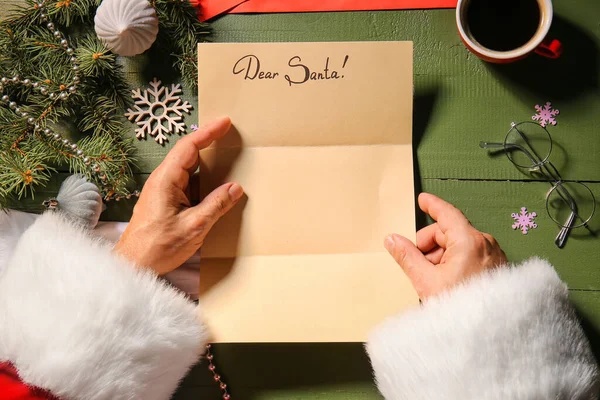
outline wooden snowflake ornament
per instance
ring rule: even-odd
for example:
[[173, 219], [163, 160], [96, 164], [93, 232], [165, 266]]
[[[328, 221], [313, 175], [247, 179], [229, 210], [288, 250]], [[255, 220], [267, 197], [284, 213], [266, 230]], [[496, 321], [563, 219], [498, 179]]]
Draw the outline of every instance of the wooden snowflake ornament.
[[155, 78], [149, 83], [151, 87], [143, 91], [140, 88], [132, 90], [132, 96], [135, 100], [134, 109], [129, 108], [127, 113], [123, 114], [131, 121], [135, 121], [138, 126], [136, 129], [136, 137], [141, 140], [148, 135], [153, 136], [155, 141], [162, 145], [168, 140], [167, 135], [175, 134], [181, 134], [186, 132], [186, 126], [183, 120], [183, 113], [190, 113], [192, 106], [188, 101], [183, 102], [179, 96], [182, 93], [180, 84], [172, 84], [170, 88], [162, 86], [162, 82]]

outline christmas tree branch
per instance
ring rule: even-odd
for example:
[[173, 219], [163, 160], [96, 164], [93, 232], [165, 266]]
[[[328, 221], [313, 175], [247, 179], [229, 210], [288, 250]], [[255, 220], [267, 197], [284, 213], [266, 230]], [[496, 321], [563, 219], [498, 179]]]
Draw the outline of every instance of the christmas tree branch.
[[[51, 175], [59, 169], [84, 174], [99, 186], [105, 197], [129, 194], [135, 150], [129, 124], [122, 115], [131, 102], [130, 88], [117, 56], [99, 40], [93, 31], [93, 18], [101, 0], [26, 0], [27, 5], [15, 8], [9, 17], [0, 23], [0, 70], [2, 99], [0, 103], [0, 207], [6, 206], [8, 200], [34, 195], [35, 187], [46, 186]], [[151, 0], [159, 20], [159, 37], [154, 47], [168, 49], [185, 85], [193, 90], [197, 85], [197, 43], [205, 40], [210, 32], [207, 25], [199, 22], [195, 10], [187, 0]]]
[[159, 36], [157, 40], [157, 45], [170, 49], [175, 61], [175, 65], [179, 68], [180, 75], [184, 85], [193, 90], [197, 90], [197, 43], [207, 41], [211, 31], [208, 24], [202, 23], [198, 19], [196, 9], [190, 4], [188, 0], [155, 0], [153, 1], [159, 20]]

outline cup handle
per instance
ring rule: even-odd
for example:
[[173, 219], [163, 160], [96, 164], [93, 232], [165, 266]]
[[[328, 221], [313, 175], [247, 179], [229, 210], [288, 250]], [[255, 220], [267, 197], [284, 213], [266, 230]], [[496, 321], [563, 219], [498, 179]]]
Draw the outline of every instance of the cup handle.
[[560, 57], [563, 51], [563, 47], [562, 43], [558, 40], [554, 39], [550, 40], [551, 39], [544, 39], [544, 41], [535, 49], [535, 53], [548, 58], [552, 59], [556, 59]]

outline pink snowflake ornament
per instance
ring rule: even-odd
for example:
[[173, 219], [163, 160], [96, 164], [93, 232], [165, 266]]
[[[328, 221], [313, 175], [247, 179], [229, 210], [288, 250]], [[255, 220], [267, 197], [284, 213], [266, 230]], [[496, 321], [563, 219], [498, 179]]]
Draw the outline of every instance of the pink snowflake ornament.
[[539, 123], [542, 127], [546, 127], [548, 123], [554, 126], [558, 123], [554, 117], [559, 114], [559, 109], [552, 109], [551, 102], [547, 102], [542, 108], [539, 104], [535, 106], [537, 113], [536, 115], [532, 116], [532, 120], [539, 121]]
[[534, 229], [538, 227], [534, 220], [537, 215], [536, 212], [528, 213], [526, 207], [522, 207], [520, 213], [512, 213], [511, 216], [515, 222], [512, 226], [513, 230], [520, 229], [523, 234], [527, 234], [530, 229]]

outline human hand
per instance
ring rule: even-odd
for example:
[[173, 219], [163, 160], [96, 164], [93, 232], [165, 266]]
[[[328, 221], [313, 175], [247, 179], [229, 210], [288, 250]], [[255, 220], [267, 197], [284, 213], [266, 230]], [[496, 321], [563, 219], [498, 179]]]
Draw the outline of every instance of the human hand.
[[238, 183], [226, 183], [213, 191], [197, 205], [192, 205], [190, 181], [199, 165], [199, 151], [225, 135], [231, 126], [230, 118], [224, 118], [212, 122], [178, 141], [163, 161], [150, 176], [143, 188], [129, 224], [114, 250], [119, 254], [138, 265], [152, 268], [161, 275], [170, 272], [185, 262], [201, 247], [206, 236], [214, 224], [239, 201], [243, 194], [243, 188]]
[[462, 213], [452, 205], [433, 195], [423, 192], [418, 199], [419, 206], [423, 212], [427, 213], [437, 222], [422, 229], [417, 234], [416, 247], [408, 238], [395, 234], [389, 235], [384, 242], [386, 248], [405, 272], [422, 300], [437, 295], [470, 277], [492, 268], [505, 264], [507, 260], [504, 253], [494, 238], [489, 234], [480, 232], [473, 227]]

